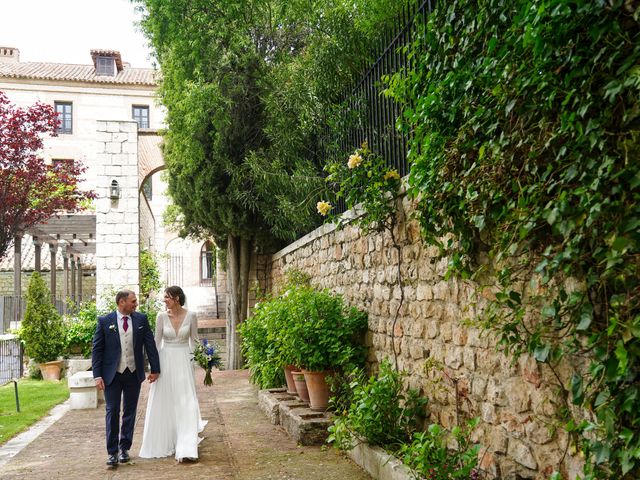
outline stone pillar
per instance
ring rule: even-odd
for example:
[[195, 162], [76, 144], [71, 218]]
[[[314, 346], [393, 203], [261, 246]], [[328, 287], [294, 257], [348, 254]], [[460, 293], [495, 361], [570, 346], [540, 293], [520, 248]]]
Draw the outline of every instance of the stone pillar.
[[52, 298], [52, 302], [55, 307], [56, 301], [57, 281], [57, 266], [56, 262], [57, 250], [57, 244], [52, 243], [49, 244], [50, 252], [50, 260], [51, 264], [50, 269], [50, 281]]
[[71, 299], [75, 304], [76, 300], [76, 260], [74, 256], [70, 256], [70, 295]]
[[63, 250], [62, 255], [63, 253], [63, 311], [64, 316], [67, 312], [67, 304], [69, 296], [69, 255], [67, 251]]
[[21, 282], [22, 276], [22, 264], [21, 259], [22, 251], [21, 247], [22, 243], [22, 234], [19, 234], [14, 237], [14, 302], [14, 316], [13, 321], [18, 323], [21, 319], [22, 291], [22, 286]]
[[77, 300], [78, 304], [82, 303], [83, 299], [83, 287], [82, 282], [83, 278], [82, 273], [82, 266], [81, 259], [82, 258], [78, 257], [77, 262]]
[[41, 272], [41, 250], [42, 242], [37, 238], [39, 237], [33, 237], [34, 251], [34, 253], [35, 271], [39, 273]]
[[[125, 287], [139, 293], [139, 244], [140, 240], [139, 221], [139, 192], [137, 123], [132, 121], [97, 121], [98, 139], [97, 161], [101, 172], [97, 177], [96, 224], [96, 292], [111, 292]], [[115, 180], [119, 188], [119, 198], [110, 198], [110, 188]], [[112, 298], [97, 298], [98, 304], [102, 306]]]

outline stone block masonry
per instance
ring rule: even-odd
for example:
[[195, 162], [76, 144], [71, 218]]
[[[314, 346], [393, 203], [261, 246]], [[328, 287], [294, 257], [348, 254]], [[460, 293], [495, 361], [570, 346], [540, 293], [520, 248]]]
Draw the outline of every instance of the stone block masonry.
[[[96, 225], [96, 259], [97, 273], [96, 286], [100, 302], [107, 293], [124, 288], [139, 292], [139, 247], [140, 243], [139, 222], [138, 161], [137, 147], [138, 143], [136, 122], [124, 121], [98, 121], [99, 142], [98, 155], [104, 165], [109, 165], [97, 178]], [[110, 199], [110, 188], [114, 180], [118, 185], [120, 198]]]
[[[530, 358], [524, 357], [514, 364], [497, 349], [495, 337], [475, 324], [493, 294], [474, 282], [445, 277], [449, 259], [439, 257], [437, 248], [425, 245], [421, 239], [419, 226], [413, 219], [398, 225], [394, 236], [399, 240], [400, 252], [395, 248], [388, 232], [363, 236], [359, 229], [349, 226], [339, 230], [326, 224], [271, 256], [268, 267], [268, 290], [277, 291], [289, 269], [301, 270], [311, 276], [313, 285], [343, 295], [347, 303], [369, 313], [369, 329], [365, 341], [369, 348], [368, 367], [374, 373], [382, 359], [388, 359], [408, 374], [405, 385], [420, 389], [429, 400], [430, 418], [449, 429], [466, 418], [480, 417], [482, 421], [472, 437], [482, 445], [481, 466], [495, 478], [543, 479], [558, 468], [569, 478], [576, 478], [581, 460], [566, 453], [568, 439], [554, 415], [560, 403], [553, 375]], [[412, 219], [413, 206], [404, 198], [400, 218]], [[404, 292], [400, 291], [398, 275], [399, 265]]]

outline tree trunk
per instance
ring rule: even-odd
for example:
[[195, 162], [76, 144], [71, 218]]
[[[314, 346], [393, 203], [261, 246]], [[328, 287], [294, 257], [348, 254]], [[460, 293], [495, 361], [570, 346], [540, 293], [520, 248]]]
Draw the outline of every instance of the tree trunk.
[[243, 364], [240, 346], [240, 338], [237, 330], [240, 323], [246, 319], [247, 313], [249, 278], [249, 271], [251, 252], [249, 240], [229, 235], [227, 247], [227, 323], [226, 334], [227, 357], [226, 368], [230, 370], [242, 368]]

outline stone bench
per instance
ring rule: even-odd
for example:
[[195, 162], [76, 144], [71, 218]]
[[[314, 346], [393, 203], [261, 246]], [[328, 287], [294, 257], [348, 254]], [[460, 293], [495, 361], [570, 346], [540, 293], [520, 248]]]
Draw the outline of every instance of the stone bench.
[[97, 408], [98, 402], [98, 393], [93, 376], [92, 371], [80, 371], [68, 377], [68, 384], [70, 392], [70, 409], [93, 409]]

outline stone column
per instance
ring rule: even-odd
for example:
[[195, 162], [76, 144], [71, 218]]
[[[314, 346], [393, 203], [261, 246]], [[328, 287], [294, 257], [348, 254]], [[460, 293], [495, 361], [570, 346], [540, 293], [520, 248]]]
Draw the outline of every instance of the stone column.
[[50, 271], [50, 281], [52, 298], [52, 302], [55, 307], [56, 302], [57, 280], [57, 266], [56, 262], [57, 250], [57, 244], [52, 243], [49, 244], [50, 252], [50, 260], [51, 264]]
[[[96, 159], [101, 173], [97, 175], [96, 228], [96, 292], [111, 292], [125, 287], [139, 293], [139, 244], [140, 240], [139, 219], [139, 192], [137, 123], [132, 121], [97, 121], [98, 146]], [[114, 180], [119, 185], [119, 198], [110, 198], [110, 188]], [[102, 305], [112, 299], [98, 298], [98, 304]]]
[[67, 312], [67, 303], [69, 295], [69, 253], [64, 249], [62, 253], [63, 257], [63, 295], [62, 312], [64, 316]]
[[39, 237], [33, 237], [34, 250], [34, 254], [35, 258], [34, 257], [35, 267], [35, 271], [39, 273], [41, 272], [41, 250], [42, 242], [37, 238]]
[[77, 300], [78, 304], [82, 303], [83, 299], [82, 297], [83, 295], [83, 287], [82, 282], [83, 278], [82, 273], [82, 266], [81, 259], [82, 258], [78, 257], [77, 262]]
[[22, 234], [19, 234], [14, 237], [14, 316], [13, 321], [18, 323], [21, 319], [22, 303], [22, 286], [21, 282], [22, 276], [22, 263], [21, 259], [22, 251], [21, 247], [22, 243]]
[[71, 299], [75, 304], [76, 300], [76, 281], [77, 277], [76, 272], [76, 259], [74, 256], [70, 256], [70, 284], [71, 290], [70, 295]]

